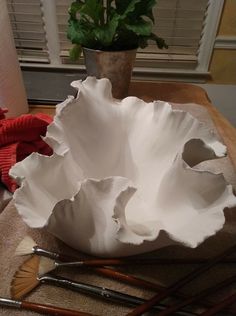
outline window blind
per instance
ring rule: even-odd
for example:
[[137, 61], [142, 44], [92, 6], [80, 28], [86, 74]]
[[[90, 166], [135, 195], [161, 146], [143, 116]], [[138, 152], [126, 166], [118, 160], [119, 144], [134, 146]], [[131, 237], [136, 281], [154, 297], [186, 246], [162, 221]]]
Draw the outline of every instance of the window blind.
[[[60, 50], [60, 54], [61, 60], [63, 64], [72, 64], [72, 62], [69, 58], [69, 51], [72, 46], [66, 35], [67, 31], [68, 17], [69, 19], [68, 13], [68, 9], [72, 1], [68, 0], [56, 0], [56, 9], [58, 28], [59, 36]], [[82, 59], [77, 63], [82, 64], [83, 63], [83, 59]]]
[[138, 61], [142, 61], [142, 65], [149, 67], [190, 68], [195, 68], [198, 60], [198, 54], [204, 27], [209, 0], [158, 0], [154, 10], [155, 23], [153, 30], [157, 35], [165, 39], [169, 47], [168, 50], [160, 50], [151, 41], [148, 47], [143, 50], [139, 50], [138, 55]]
[[19, 59], [22, 62], [45, 63], [49, 63], [49, 59], [47, 47], [46, 35], [42, 13], [41, 8], [41, 2], [38, 0], [7, 0], [8, 9], [12, 27], [15, 43]]

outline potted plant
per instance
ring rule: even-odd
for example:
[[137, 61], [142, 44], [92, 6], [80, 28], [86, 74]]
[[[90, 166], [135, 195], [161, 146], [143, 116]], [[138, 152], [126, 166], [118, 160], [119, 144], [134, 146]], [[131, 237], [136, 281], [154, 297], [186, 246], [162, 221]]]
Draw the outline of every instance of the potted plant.
[[148, 44], [149, 39], [155, 42], [159, 48], [167, 48], [166, 42], [151, 31], [154, 23], [153, 8], [156, 3], [155, 0], [75, 0], [70, 6], [67, 36], [74, 45], [70, 52], [70, 57], [74, 60], [78, 59], [83, 51], [85, 59], [85, 63], [88, 75], [96, 76], [97, 78], [106, 77], [110, 79], [112, 83], [114, 97], [121, 98], [127, 95], [128, 89], [137, 48], [145, 48]]

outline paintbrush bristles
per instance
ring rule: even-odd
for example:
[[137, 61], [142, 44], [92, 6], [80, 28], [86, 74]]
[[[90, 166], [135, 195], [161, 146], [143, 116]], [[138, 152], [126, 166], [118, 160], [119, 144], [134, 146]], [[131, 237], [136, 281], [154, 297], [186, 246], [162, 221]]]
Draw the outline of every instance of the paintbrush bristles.
[[19, 244], [15, 251], [15, 254], [20, 256], [21, 255], [25, 255], [32, 254], [33, 252], [33, 247], [37, 246], [37, 245], [33, 239], [29, 236], [26, 236]]
[[11, 297], [15, 299], [19, 299], [26, 295], [27, 294], [32, 290], [39, 284], [38, 275], [38, 271], [39, 267], [40, 257], [36, 256], [33, 256], [22, 264], [19, 269], [15, 274], [12, 281], [11, 286]]
[[41, 276], [55, 269], [56, 267], [56, 262], [53, 260], [49, 258], [45, 257], [40, 257], [38, 273], [39, 276]]

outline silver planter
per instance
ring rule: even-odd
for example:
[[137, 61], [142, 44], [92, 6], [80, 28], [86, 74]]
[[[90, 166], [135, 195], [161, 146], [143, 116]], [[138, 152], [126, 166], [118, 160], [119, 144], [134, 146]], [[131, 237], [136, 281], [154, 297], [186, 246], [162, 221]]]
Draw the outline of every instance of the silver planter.
[[112, 91], [113, 97], [119, 99], [123, 98], [127, 96], [133, 68], [136, 56], [136, 50], [118, 51], [105, 51], [83, 48], [83, 53], [84, 55], [87, 74], [91, 76], [95, 76], [97, 78], [107, 78], [111, 80], [112, 86]]

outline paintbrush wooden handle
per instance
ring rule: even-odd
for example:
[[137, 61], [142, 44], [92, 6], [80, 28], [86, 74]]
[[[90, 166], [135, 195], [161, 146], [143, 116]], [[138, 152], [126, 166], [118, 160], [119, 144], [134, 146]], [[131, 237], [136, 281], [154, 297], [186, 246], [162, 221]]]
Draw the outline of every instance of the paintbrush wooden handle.
[[50, 305], [36, 303], [25, 301], [14, 300], [6, 298], [0, 297], [0, 306], [5, 306], [24, 310], [28, 310], [40, 313], [45, 315], [66, 316], [96, 316], [89, 313], [82, 312], [58, 307]]
[[235, 303], [236, 299], [236, 293], [235, 293], [230, 296], [226, 298], [222, 301], [217, 304], [216, 304], [209, 309], [204, 312], [198, 316], [212, 316], [217, 314], [221, 311], [225, 309], [227, 307]]
[[29, 310], [40, 313], [49, 315], [62, 316], [92, 316], [92, 314], [78, 311], [74, 311], [69, 309], [66, 309], [48, 305], [40, 304], [33, 303], [25, 301], [22, 301], [21, 304], [21, 309], [28, 310]]
[[[110, 278], [126, 282], [128, 284], [130, 284], [148, 289], [159, 291], [163, 291], [167, 288], [163, 286], [162, 285], [145, 280], [141, 278], [136, 277], [132, 275], [125, 274], [122, 272], [115, 270], [111, 268], [96, 267], [94, 270], [102, 275], [110, 277]], [[187, 295], [180, 292], [177, 292], [173, 295], [177, 298], [181, 299], [181, 302], [187, 300], [188, 298], [192, 298], [193, 297]], [[206, 300], [207, 299], [202, 298], [201, 301], [201, 306], [210, 307], [214, 306], [214, 302]], [[226, 307], [225, 310], [227, 310], [229, 314], [236, 315], [236, 308], [232, 306], [233, 307]]]
[[201, 274], [205, 272], [215, 265], [221, 260], [236, 251], [236, 245], [234, 245], [210, 260], [210, 261], [202, 265], [193, 271], [189, 273], [176, 282], [165, 290], [159, 293], [143, 304], [134, 309], [133, 311], [127, 314], [127, 316], [137, 316], [141, 315], [152, 308], [153, 305], [157, 304], [169, 296], [177, 291], [177, 290], [185, 285]]
[[[98, 259], [91, 259], [79, 260], [75, 258], [62, 255], [59, 255], [57, 258], [65, 264], [72, 265], [77, 265], [86, 267], [107, 266], [119, 266], [132, 265], [165, 264], [169, 264], [173, 265], [178, 264], [204, 264], [209, 262], [212, 258], [124, 258]], [[232, 258], [225, 258], [219, 262], [223, 263], [236, 263], [236, 259]]]
[[58, 266], [71, 267], [90, 267], [109, 266], [113, 266], [132, 265], [138, 265], [153, 264], [157, 262], [154, 258], [154, 260], [144, 259], [118, 259], [114, 258], [116, 259], [92, 259], [76, 261], [66, 262], [61, 262], [57, 264]]
[[166, 288], [165, 287], [156, 283], [151, 282], [141, 278], [139, 278], [135, 276], [127, 274], [124, 273], [113, 269], [111, 268], [97, 267], [93, 269], [95, 271], [102, 275], [109, 277], [113, 279], [123, 281], [129, 284], [157, 291], [162, 291]]
[[[164, 310], [159, 313], [158, 316], [163, 316], [174, 315], [176, 311], [180, 310], [186, 306], [199, 301], [205, 297], [207, 297], [212, 294], [213, 294], [222, 289], [228, 286], [236, 281], [236, 275], [235, 275], [231, 277], [230, 277], [211, 287], [207, 288], [202, 291], [201, 291], [193, 296], [187, 298], [175, 304], [168, 307]], [[214, 310], [214, 306], [208, 310]]]

